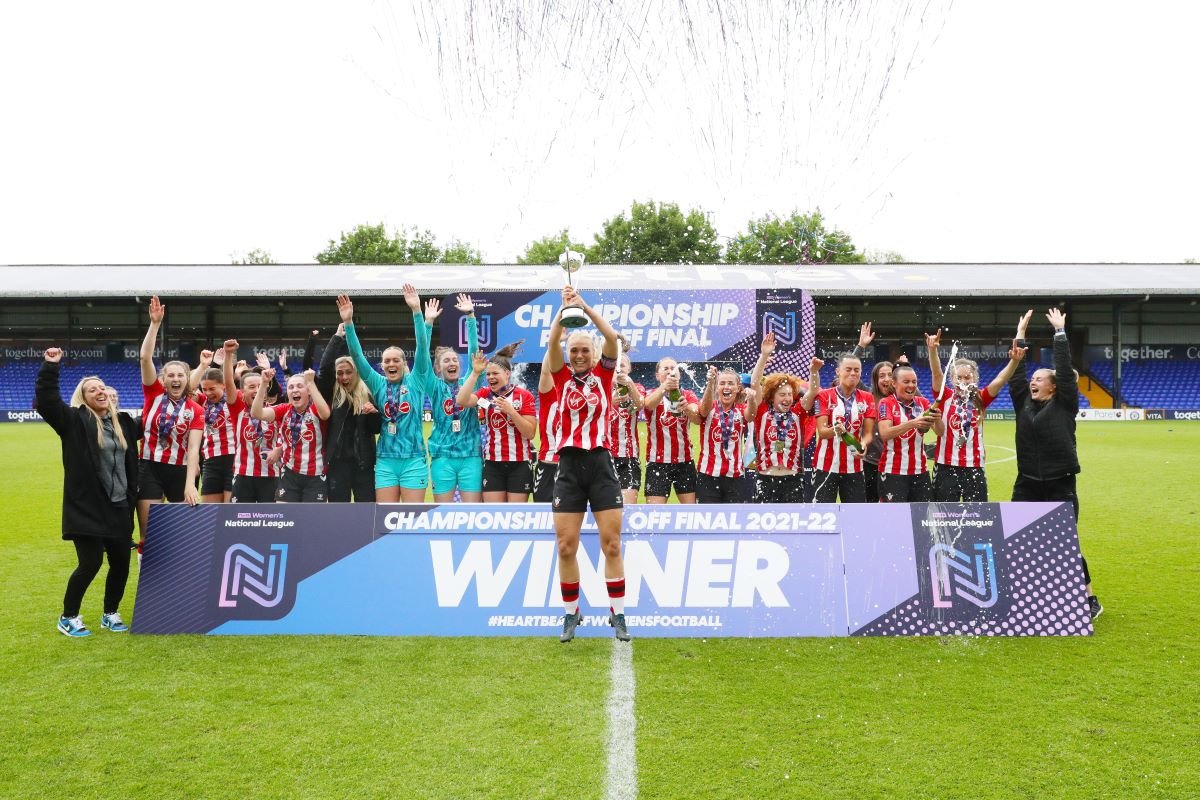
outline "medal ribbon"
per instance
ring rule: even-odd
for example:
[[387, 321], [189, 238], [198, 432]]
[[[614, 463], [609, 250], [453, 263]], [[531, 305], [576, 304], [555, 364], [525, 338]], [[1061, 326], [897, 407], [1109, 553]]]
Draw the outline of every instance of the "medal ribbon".
[[164, 399], [159, 418], [159, 438], [169, 436], [178, 421], [183, 409], [186, 405], [186, 400], [182, 397], [177, 404], [164, 394]]
[[291, 443], [293, 447], [298, 446], [304, 426], [304, 419], [311, 405], [303, 413], [297, 412], [294, 406], [288, 410], [288, 422], [291, 434]]
[[227, 403], [224, 396], [218, 403], [207, 403], [205, 407], [205, 421], [207, 426], [212, 427], [220, 417]]

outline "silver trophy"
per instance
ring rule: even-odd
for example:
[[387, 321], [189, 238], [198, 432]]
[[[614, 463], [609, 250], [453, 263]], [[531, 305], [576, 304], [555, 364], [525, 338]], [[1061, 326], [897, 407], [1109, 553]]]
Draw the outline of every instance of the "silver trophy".
[[[573, 283], [572, 275], [584, 267], [585, 255], [568, 248], [559, 257], [559, 264], [567, 276], [567, 284], [578, 291], [578, 287]], [[581, 306], [568, 306], [563, 308], [560, 317], [560, 324], [567, 328], [580, 328], [589, 324], [590, 320]]]

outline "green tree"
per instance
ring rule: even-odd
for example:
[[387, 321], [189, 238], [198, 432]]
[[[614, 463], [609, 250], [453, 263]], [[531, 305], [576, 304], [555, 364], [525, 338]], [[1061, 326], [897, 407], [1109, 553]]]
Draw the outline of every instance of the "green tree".
[[577, 242], [571, 242], [568, 231], [565, 227], [557, 234], [544, 237], [529, 244], [524, 255], [518, 257], [517, 264], [528, 265], [547, 265], [558, 264], [559, 257], [568, 246], [572, 250], [586, 253], [588, 246]]
[[634, 201], [628, 217], [623, 212], [605, 222], [601, 233], [595, 235], [595, 244], [585, 251], [589, 260], [598, 263], [712, 263], [720, 260], [720, 251], [715, 230], [700, 210], [692, 209], [685, 214], [675, 203], [638, 202]]
[[349, 233], [341, 232], [339, 242], [329, 241], [327, 247], [315, 256], [319, 264], [398, 264], [409, 263], [407, 241], [398, 231], [390, 237], [383, 224], [375, 225], [361, 224]]
[[787, 218], [768, 215], [750, 221], [745, 232], [739, 234], [730, 243], [726, 252], [726, 261], [733, 263], [784, 264], [805, 263], [864, 263], [865, 255], [857, 250], [848, 234], [839, 230], [828, 230], [819, 210], [808, 214], [794, 212]]
[[276, 263], [269, 252], [260, 248], [256, 248], [243, 253], [233, 253], [231, 263], [241, 265], [271, 265]]
[[413, 227], [405, 231], [397, 230], [390, 235], [382, 223], [376, 225], [361, 224], [349, 233], [341, 232], [339, 241], [329, 240], [328, 246], [315, 257], [320, 264], [400, 264], [433, 263], [482, 264], [482, 255], [478, 250], [467, 243], [455, 239], [444, 248], [439, 245], [434, 234], [428, 230], [419, 230]]

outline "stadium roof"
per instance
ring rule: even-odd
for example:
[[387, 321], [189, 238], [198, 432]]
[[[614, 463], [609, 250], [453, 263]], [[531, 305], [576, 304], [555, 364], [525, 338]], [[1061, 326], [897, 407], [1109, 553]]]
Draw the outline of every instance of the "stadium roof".
[[[1200, 295], [1200, 265], [1182, 264], [891, 264], [770, 266], [748, 265], [587, 265], [578, 284], [584, 289], [625, 289], [672, 290], [750, 288], [803, 288], [820, 297], [877, 297], [916, 298], [948, 294], [987, 297], [1046, 295], [1109, 297], [1155, 295]], [[411, 283], [423, 292], [546, 290], [563, 285], [563, 274], [557, 266], [485, 265], [279, 265], [251, 266], [221, 264], [209, 265], [0, 265], [0, 297], [112, 297], [148, 295], [209, 297], [227, 295], [262, 297], [347, 294], [361, 296], [399, 293], [402, 283]]]

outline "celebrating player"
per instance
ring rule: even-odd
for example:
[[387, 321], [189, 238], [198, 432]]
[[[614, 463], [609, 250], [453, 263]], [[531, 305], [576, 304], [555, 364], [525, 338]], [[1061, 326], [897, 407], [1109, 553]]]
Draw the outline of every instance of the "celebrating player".
[[192, 371], [188, 389], [197, 388], [194, 398], [201, 405], [204, 415], [204, 436], [201, 452], [201, 501], [205, 503], [229, 502], [232, 495], [234, 471], [235, 432], [227, 395], [227, 385], [223, 365], [226, 358], [235, 359], [237, 353], [228, 353], [223, 348], [215, 353], [208, 350], [202, 351], [200, 365]]
[[647, 445], [645, 479], [645, 497], [648, 504], [665, 504], [673, 488], [680, 504], [696, 503], [697, 474], [692, 455], [689, 424], [702, 422], [699, 412], [699, 400], [692, 391], [680, 389], [680, 370], [676, 361], [668, 357], [659, 360], [656, 369], [656, 377], [659, 382], [658, 388], [645, 395], [644, 410], [647, 421]]
[[731, 369], [719, 370], [714, 366], [709, 366], [705, 390], [700, 402], [698, 412], [701, 419], [700, 455], [697, 470], [697, 498], [700, 503], [740, 503], [743, 494], [740, 480], [743, 475], [742, 445], [747, 422], [753, 419], [752, 405], [757, 406], [756, 393], [751, 389], [751, 403], [739, 403], [742, 388], [739, 372]]
[[638, 416], [644, 405], [645, 389], [630, 378], [631, 364], [626, 347], [621, 353], [614, 381], [615, 389], [610, 410], [607, 446], [614, 459], [614, 465], [625, 503], [636, 503], [642, 480], [641, 451], [638, 433]]
[[[1065, 330], [1066, 316], [1058, 308], [1050, 308], [1046, 317], [1055, 332], [1053, 341], [1054, 369], [1038, 369], [1027, 382], [1024, 362], [1020, 363], [1008, 384], [1017, 418], [1016, 436], [1017, 476], [1013, 491], [1012, 501], [1070, 501], [1078, 521], [1079, 503], [1076, 487], [1076, 477], [1080, 470], [1076, 447], [1075, 431], [1078, 408], [1078, 377], [1072, 366], [1069, 341]], [[1085, 557], [1082, 564], [1090, 614], [1093, 621], [1104, 611], [1093, 589], [1087, 562]], [[1024, 346], [1024, 328], [1018, 328], [1018, 341], [1013, 347]]]
[[[532, 394], [523, 388], [512, 384], [512, 358], [520, 343], [503, 347], [487, 359], [479, 350], [474, 355], [471, 374], [457, 392], [456, 403], [463, 408], [480, 407], [488, 434], [483, 473], [483, 500], [490, 503], [511, 502], [526, 502], [532, 490], [531, 450], [530, 442], [537, 430], [536, 408]], [[475, 391], [479, 377], [486, 373], [486, 385]]]
[[[259, 394], [265, 395], [267, 382], [258, 371], [251, 369], [242, 374], [242, 390], [236, 391], [229, 407], [235, 432], [234, 471], [232, 502], [249, 503], [264, 503], [275, 502], [280, 471], [279, 460], [282, 455], [282, 446], [278, 446], [278, 429], [276, 425], [256, 418], [250, 413], [250, 408]], [[227, 340], [224, 344], [226, 356], [223, 368], [226, 386], [235, 385], [231, 358], [239, 346], [237, 340]]]
[[[430, 375], [423, 388], [431, 400], [433, 429], [429, 439], [430, 470], [435, 502], [450, 502], [458, 489], [462, 502], [479, 502], [482, 498], [482, 481], [483, 465], [480, 449], [480, 435], [475, 416], [457, 402], [457, 395], [465, 381], [458, 353], [450, 347], [438, 347], [433, 356]], [[478, 323], [474, 315], [474, 303], [468, 294], [458, 294], [455, 307], [466, 319], [468, 346], [468, 359], [473, 360], [478, 350]], [[416, 336], [432, 336], [431, 324], [440, 311], [427, 304], [425, 316], [416, 329]], [[479, 384], [471, 384], [471, 389], [479, 389]]]
[[343, 324], [339, 326], [323, 353], [316, 383], [323, 397], [333, 397], [326, 444], [326, 468], [329, 502], [375, 502], [375, 487], [376, 437], [381, 427], [381, 418], [371, 399], [371, 392], [359, 375], [353, 359], [346, 354], [348, 350]]
[[68, 581], [57, 630], [70, 637], [82, 637], [91, 634], [80, 614], [83, 598], [107, 554], [109, 566], [103, 601], [102, 628], [115, 632], [128, 631], [118, 612], [128, 578], [138, 463], [136, 442], [140, 435], [137, 424], [126, 414], [120, 413], [116, 402], [99, 377], [84, 377], [76, 386], [68, 408], [59, 395], [59, 374], [63, 350], [48, 348], [36, 380], [37, 411], [60, 438], [63, 464], [62, 539], [73, 542], [78, 562]]
[[[1015, 346], [1010, 351], [1010, 361], [987, 386], [980, 390], [978, 386], [980, 378], [978, 365], [970, 359], [958, 358], [950, 365], [951, 379], [945, 381], [938, 352], [941, 333], [940, 328], [936, 334], [925, 336], [933, 383], [933, 394], [944, 410], [945, 430], [936, 442], [933, 487], [935, 502], [987, 502], [988, 496], [983, 435], [983, 413], [1015, 372], [1023, 355]], [[1032, 309], [1019, 321], [1018, 336], [1022, 338], [1032, 313]]]
[[[376, 477], [376, 501], [382, 503], [418, 503], [424, 500], [429, 478], [422, 415], [425, 394], [420, 387], [427, 383], [427, 377], [410, 375], [403, 350], [393, 345], [385, 349], [381, 358], [382, 377], [375, 371], [364, 355], [353, 323], [354, 308], [349, 296], [339, 295], [337, 302], [349, 349], [360, 377], [370, 389], [374, 405], [382, 414], [382, 428], [377, 442]], [[426, 336], [417, 336], [413, 370], [422, 371], [429, 369], [428, 342]], [[422, 313], [419, 297], [413, 285], [405, 284], [403, 288], [404, 298], [414, 317], [414, 329]]]
[[155, 295], [149, 305], [150, 323], [139, 352], [144, 399], [142, 416], [143, 438], [139, 468], [137, 512], [140, 532], [144, 540], [147, 529], [150, 506], [164, 501], [196, 504], [199, 500], [196, 485], [199, 468], [199, 454], [203, 431], [203, 411], [199, 405], [187, 397], [188, 365], [180, 360], [165, 363], [160, 374], [154, 369], [153, 354], [157, 335], [165, 314], [165, 307]]
[[917, 373], [911, 365], [899, 364], [893, 369], [892, 378], [895, 393], [881, 401], [877, 409], [879, 436], [884, 442], [884, 450], [879, 463], [879, 494], [881, 502], [927, 502], [932, 500], [932, 489], [929, 481], [923, 435], [932, 428], [937, 436], [943, 435], [945, 428], [940, 409], [933, 408], [926, 398], [917, 395]]
[[[286, 386], [287, 402], [268, 407], [264, 407], [264, 398], [261, 392], [255, 395], [250, 413], [255, 418], [267, 423], [277, 423], [283, 443], [282, 471], [275, 501], [282, 503], [309, 502], [326, 502], [328, 498], [324, 451], [330, 408], [315, 384], [315, 372], [307, 369], [304, 373], [290, 377]], [[268, 368], [263, 374], [263, 380], [274, 378], [274, 369]]]
[[814, 482], [814, 500], [819, 503], [846, 502], [865, 502], [865, 487], [862, 471], [862, 457], [874, 434], [876, 408], [871, 394], [859, 388], [861, 369], [861, 359], [849, 353], [843, 353], [838, 360], [835, 385], [818, 393], [817, 400], [817, 447]]
[[[557, 430], [558, 394], [553, 375], [549, 367], [550, 352], [556, 348], [548, 347], [543, 359], [539, 373], [538, 396], [538, 429], [539, 441], [533, 477], [533, 501], [548, 503], [553, 501], [553, 489], [557, 474], [558, 458], [556, 443], [554, 437]], [[566, 329], [563, 329], [562, 340], [559, 345], [560, 349], [565, 341]]]
[[753, 501], [763, 503], [786, 503], [807, 502], [803, 474], [806, 459], [804, 430], [820, 390], [820, 370], [824, 362], [815, 357], [811, 360], [808, 386], [798, 378], [781, 372], [761, 377], [775, 348], [774, 333], [768, 333], [763, 339], [760, 356], [752, 373], [751, 384], [762, 386], [762, 399], [757, 404], [754, 425], [755, 446], [757, 454], [757, 480]]
[[563, 330], [557, 313], [550, 329], [548, 366], [553, 375], [560, 402], [555, 439], [558, 448], [559, 464], [552, 502], [559, 559], [560, 586], [565, 608], [564, 623], [560, 641], [571, 642], [582, 617], [579, 611], [580, 572], [577, 557], [583, 520], [589, 504], [596, 522], [605, 562], [605, 577], [610, 606], [609, 622], [618, 640], [630, 640], [624, 613], [625, 579], [620, 537], [623, 505], [623, 497], [606, 443], [608, 410], [611, 403], [619, 337], [609, 322], [588, 305], [572, 286], [562, 291], [562, 305], [580, 307], [603, 336], [603, 345], [598, 349], [592, 335], [576, 330], [566, 339], [567, 364], [558, 345]]

